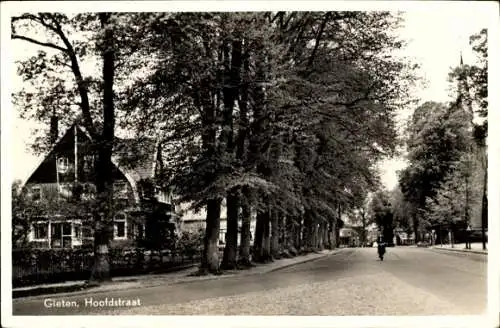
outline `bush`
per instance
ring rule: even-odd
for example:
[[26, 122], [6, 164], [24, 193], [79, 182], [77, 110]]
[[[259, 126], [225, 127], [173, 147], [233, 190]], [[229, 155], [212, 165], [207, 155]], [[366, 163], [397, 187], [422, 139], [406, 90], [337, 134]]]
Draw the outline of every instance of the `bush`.
[[[33, 249], [25, 248], [12, 250], [12, 261], [13, 265], [12, 278], [14, 287], [45, 283], [49, 283], [73, 280], [87, 280], [94, 262], [93, 248], [63, 249]], [[154, 251], [136, 247], [111, 248], [109, 254], [111, 265], [111, 276], [118, 276], [140, 274], [173, 268], [192, 263], [200, 258], [200, 253], [194, 248], [194, 243], [187, 243], [178, 250], [170, 250]], [[185, 238], [181, 240], [191, 240]]]
[[184, 254], [190, 257], [201, 253], [203, 243], [204, 231], [201, 229], [196, 231], [182, 231], [176, 242], [176, 246], [175, 248], [177, 252]]

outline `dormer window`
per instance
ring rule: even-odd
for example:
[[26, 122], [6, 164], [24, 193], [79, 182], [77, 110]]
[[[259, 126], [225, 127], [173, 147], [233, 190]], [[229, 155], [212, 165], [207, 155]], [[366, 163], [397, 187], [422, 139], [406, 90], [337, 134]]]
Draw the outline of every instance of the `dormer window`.
[[68, 158], [64, 157], [61, 157], [57, 159], [57, 166], [58, 172], [63, 174], [67, 172], [69, 169], [69, 162]]
[[95, 160], [94, 155], [85, 155], [83, 159], [83, 167], [84, 171], [88, 173], [89, 172], [94, 169], [94, 162]]

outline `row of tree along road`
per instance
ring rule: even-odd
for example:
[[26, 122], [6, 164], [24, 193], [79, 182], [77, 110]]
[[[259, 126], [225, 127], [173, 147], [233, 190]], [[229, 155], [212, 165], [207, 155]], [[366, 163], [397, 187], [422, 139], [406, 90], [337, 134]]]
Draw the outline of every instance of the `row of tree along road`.
[[[363, 205], [367, 193], [380, 187], [376, 167], [380, 159], [394, 154], [398, 143], [394, 112], [410, 105], [409, 91], [415, 82], [414, 71], [417, 67], [394, 53], [405, 45], [394, 33], [402, 21], [398, 15], [385, 12], [285, 12], [223, 13], [201, 13], [88, 13], [71, 16], [52, 13], [23, 14], [12, 19], [12, 38], [40, 46], [39, 52], [18, 64], [26, 87], [14, 97], [23, 117], [45, 122], [55, 114], [68, 126], [78, 117], [96, 142], [98, 179], [97, 184], [98, 200], [95, 221], [95, 261], [91, 279], [97, 281], [110, 279], [108, 254], [113, 208], [111, 158], [115, 135], [124, 131], [134, 135], [159, 139], [165, 146], [165, 173], [156, 183], [171, 187], [179, 201], [191, 203], [196, 210], [202, 208], [207, 212], [200, 272], [211, 273], [277, 258], [285, 251], [310, 250], [334, 246], [341, 214]], [[226, 201], [227, 239], [221, 262], [218, 247], [222, 199]], [[254, 244], [250, 245], [250, 219], [254, 211], [257, 216]], [[40, 138], [35, 142], [39, 149], [46, 149], [47, 140]], [[239, 220], [242, 237], [238, 246]], [[411, 190], [418, 187], [405, 184]]]

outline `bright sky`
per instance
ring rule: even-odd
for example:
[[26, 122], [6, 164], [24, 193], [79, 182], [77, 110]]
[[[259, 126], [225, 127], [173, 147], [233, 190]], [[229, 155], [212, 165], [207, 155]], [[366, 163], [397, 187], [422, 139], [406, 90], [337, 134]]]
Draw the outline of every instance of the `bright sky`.
[[[454, 6], [452, 11], [450, 5], [450, 10], [429, 10], [425, 8], [405, 12], [406, 24], [400, 32], [401, 37], [408, 40], [408, 46], [403, 54], [412, 57], [421, 65], [420, 73], [427, 79], [427, 88], [414, 90], [415, 94], [423, 101], [431, 100], [442, 101], [449, 101], [447, 77], [451, 67], [459, 64], [459, 57], [462, 50], [465, 64], [473, 62], [473, 56], [468, 45], [468, 37], [487, 26], [480, 12], [472, 10], [470, 6]], [[13, 120], [13, 132], [15, 136], [12, 140], [13, 155], [12, 160], [12, 178], [25, 180], [38, 163], [40, 159], [31, 154], [27, 148], [27, 144], [31, 141], [31, 132], [34, 124], [20, 120], [17, 115]], [[396, 171], [406, 166], [402, 159], [394, 159], [382, 162], [382, 180], [385, 186], [391, 190], [397, 183]], [[12, 45], [12, 60], [22, 58], [35, 48], [26, 45], [23, 41], [15, 40]], [[19, 88], [21, 80], [17, 77], [12, 79], [14, 89]], [[408, 117], [413, 109], [399, 113], [401, 119]]]

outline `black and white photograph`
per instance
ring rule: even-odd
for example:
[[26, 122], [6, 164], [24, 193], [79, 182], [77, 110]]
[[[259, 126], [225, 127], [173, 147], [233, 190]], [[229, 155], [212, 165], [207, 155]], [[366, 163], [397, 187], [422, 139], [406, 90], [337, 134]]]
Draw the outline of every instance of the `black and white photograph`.
[[62, 327], [106, 325], [112, 327], [190, 326], [267, 327], [499, 327], [498, 217], [498, 146], [494, 138], [498, 130], [498, 88], [498, 6], [497, 2], [342, 1], [290, 2], [278, 1], [114, 1], [2, 2], [2, 229], [2, 327]]

